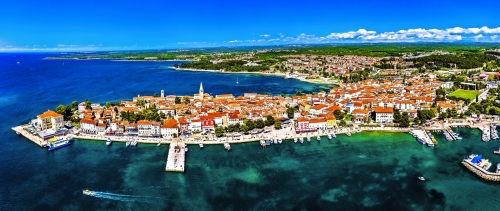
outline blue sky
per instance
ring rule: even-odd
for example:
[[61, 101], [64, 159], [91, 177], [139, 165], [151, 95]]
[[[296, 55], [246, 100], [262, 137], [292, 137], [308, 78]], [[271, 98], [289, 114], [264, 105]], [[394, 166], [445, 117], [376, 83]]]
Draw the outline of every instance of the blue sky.
[[154, 0], [132, 1], [109, 0], [105, 1], [88, 0], [84, 1], [53, 0], [49, 1], [18, 0], [14, 1], [1, 1], [0, 6], [0, 51], [61, 50], [103, 50], [181, 48], [215, 46], [292, 44], [305, 43], [364, 42], [413, 42], [418, 41], [441, 42], [463, 41], [500, 42], [500, 1], [486, 0], [478, 2], [464, 1], [434, 1], [426, 0], [414, 1], [364, 0], [338, 1], [334, 0], [326, 1], [313, 0], [303, 1], [288, 0], [260, 1], [218, 1], [208, 0], [158, 1]]

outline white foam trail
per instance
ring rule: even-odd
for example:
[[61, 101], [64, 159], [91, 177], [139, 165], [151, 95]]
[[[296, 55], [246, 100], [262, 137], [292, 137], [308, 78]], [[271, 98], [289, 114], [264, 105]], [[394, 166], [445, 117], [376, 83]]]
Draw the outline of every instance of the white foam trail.
[[148, 196], [140, 196], [134, 195], [118, 194], [105, 192], [91, 191], [91, 195], [90, 193], [89, 196], [97, 197], [98, 198], [114, 200], [118, 201], [133, 202], [141, 202], [155, 204], [163, 204], [163, 200], [162, 199], [158, 197]]

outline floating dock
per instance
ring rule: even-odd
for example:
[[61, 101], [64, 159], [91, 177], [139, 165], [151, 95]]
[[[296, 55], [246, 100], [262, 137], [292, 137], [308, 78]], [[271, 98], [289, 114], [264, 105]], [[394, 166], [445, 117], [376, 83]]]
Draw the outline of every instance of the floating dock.
[[168, 156], [165, 170], [169, 172], [184, 172], [185, 168], [185, 152], [186, 154], [185, 147], [185, 143], [176, 141], [172, 141], [172, 142], [169, 147]]

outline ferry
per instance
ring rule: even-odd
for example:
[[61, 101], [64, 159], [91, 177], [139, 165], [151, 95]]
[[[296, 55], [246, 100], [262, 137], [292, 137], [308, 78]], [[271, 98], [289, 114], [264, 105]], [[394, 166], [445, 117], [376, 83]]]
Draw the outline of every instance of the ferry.
[[106, 145], [109, 146], [112, 144], [112, 140], [109, 138], [107, 138]]
[[55, 138], [55, 137], [51, 139], [51, 143], [49, 143], [49, 149], [47, 150], [51, 151], [67, 146], [73, 144], [73, 141], [61, 138]]
[[87, 190], [83, 190], [83, 194], [85, 195], [89, 195], [90, 196], [94, 194], [91, 190], [90, 192], [87, 188]]
[[204, 146], [203, 147], [203, 143], [200, 142], [199, 145], [202, 150]]

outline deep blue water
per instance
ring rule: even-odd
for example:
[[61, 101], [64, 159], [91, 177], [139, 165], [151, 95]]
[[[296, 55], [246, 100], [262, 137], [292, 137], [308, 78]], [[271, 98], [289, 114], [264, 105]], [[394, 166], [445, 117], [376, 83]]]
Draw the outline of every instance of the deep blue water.
[[[201, 80], [207, 93], [217, 94], [230, 93], [240, 96], [243, 92], [294, 93], [299, 89], [307, 92], [320, 90], [326, 87], [278, 77], [179, 71], [171, 70], [172, 62], [117, 62], [105, 60], [80, 61], [74, 60], [41, 60], [47, 55], [33, 54], [0, 54], [0, 142], [0, 210], [426, 210], [499, 210], [500, 205], [497, 201], [500, 184], [480, 180], [460, 165], [460, 160], [471, 153], [482, 154], [495, 165], [500, 162], [500, 156], [491, 153], [500, 146], [499, 141], [481, 142], [479, 130], [457, 129], [464, 137], [462, 141], [447, 142], [438, 134], [440, 144], [433, 149], [420, 145], [409, 134], [391, 133], [361, 133], [348, 137], [341, 135], [330, 141], [324, 138], [319, 142], [314, 141], [310, 144], [296, 144], [289, 142], [263, 149], [256, 143], [234, 145], [228, 154], [221, 145], [207, 146], [202, 150], [195, 146], [191, 146], [187, 156], [185, 173], [164, 172], [167, 155], [167, 146], [146, 145], [142, 144], [135, 148], [127, 148], [120, 142], [106, 148], [105, 142], [78, 140], [69, 147], [50, 152], [15, 134], [10, 128], [28, 121], [47, 109], [53, 109], [60, 104], [69, 104], [73, 100], [83, 101], [87, 98], [94, 102], [118, 101], [138, 95], [151, 95], [163, 89], [168, 94], [191, 95], [197, 92]], [[84, 189], [101, 192], [96, 198], [81, 194]], [[416, 177], [424, 175], [427, 182], [418, 181]], [[236, 76], [240, 83], [236, 84]]]

